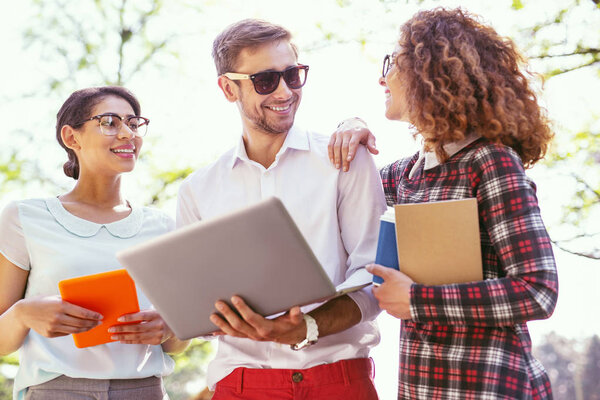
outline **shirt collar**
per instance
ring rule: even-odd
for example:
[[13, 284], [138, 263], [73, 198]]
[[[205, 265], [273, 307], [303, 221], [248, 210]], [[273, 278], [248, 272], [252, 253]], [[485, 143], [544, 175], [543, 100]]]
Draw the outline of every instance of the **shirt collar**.
[[57, 197], [52, 197], [45, 200], [48, 210], [60, 225], [70, 232], [81, 237], [91, 237], [96, 235], [103, 226], [113, 236], [121, 238], [129, 238], [134, 236], [141, 230], [143, 219], [143, 210], [137, 207], [131, 206], [132, 211], [128, 216], [120, 220], [106, 224], [99, 224], [83, 219], [72, 214], [65, 209]]
[[[476, 140], [480, 138], [480, 136], [474, 133], [471, 133], [467, 135], [466, 134], [465, 138], [457, 142], [449, 143], [443, 146], [444, 149], [449, 158], [464, 148]], [[426, 170], [431, 169], [441, 164], [440, 163], [435, 152], [433, 151], [429, 151], [425, 152], [423, 149], [420, 151], [419, 158], [424, 157], [424, 169]]]
[[[304, 150], [310, 150], [308, 135], [306, 131], [294, 125], [288, 132], [282, 146], [276, 156], [276, 160], [289, 149]], [[229, 164], [231, 169], [235, 166], [238, 160], [245, 161], [250, 161], [246, 151], [242, 135], [240, 137], [237, 145], [234, 149], [231, 160]]]

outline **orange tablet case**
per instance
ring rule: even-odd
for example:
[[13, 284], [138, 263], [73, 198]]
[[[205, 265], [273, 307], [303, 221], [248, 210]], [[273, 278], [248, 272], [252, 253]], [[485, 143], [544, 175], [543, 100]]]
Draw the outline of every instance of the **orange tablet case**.
[[68, 302], [97, 312], [103, 315], [102, 323], [91, 330], [81, 333], [73, 334], [75, 344], [78, 348], [82, 348], [112, 342], [111, 335], [107, 330], [112, 326], [125, 324], [117, 322], [117, 318], [125, 314], [139, 312], [139, 306], [134, 282], [125, 269], [115, 270], [115, 271], [79, 277], [60, 281], [58, 285], [63, 300]]

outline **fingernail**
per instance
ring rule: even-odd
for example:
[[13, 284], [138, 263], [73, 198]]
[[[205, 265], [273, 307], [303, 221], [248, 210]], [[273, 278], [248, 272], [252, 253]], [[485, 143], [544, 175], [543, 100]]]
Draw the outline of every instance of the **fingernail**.
[[346, 172], [348, 171], [348, 167], [344, 167], [343, 169], [345, 173]]
[[113, 329], [112, 327], [108, 329], [109, 334], [110, 333], [114, 333], [116, 331], [114, 327]]
[[222, 311], [224, 308], [223, 304], [221, 303], [216, 303], [216, 308], [220, 311]]
[[121, 317], [120, 317], [116, 320], [119, 322], [125, 322], [125, 318]]
[[339, 169], [340, 168], [340, 164], [338, 163], [335, 164], [336, 169]]
[[111, 335], [111, 340], [118, 340], [118, 337], [113, 335], [112, 337]]

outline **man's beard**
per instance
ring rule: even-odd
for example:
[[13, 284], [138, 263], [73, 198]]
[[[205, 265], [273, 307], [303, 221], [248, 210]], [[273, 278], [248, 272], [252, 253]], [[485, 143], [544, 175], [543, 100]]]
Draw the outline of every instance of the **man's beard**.
[[[241, 110], [244, 117], [253, 123], [256, 128], [266, 133], [276, 135], [289, 132], [293, 124], [296, 110], [291, 110], [294, 114], [290, 122], [286, 122], [285, 124], [277, 124], [269, 123], [266, 113], [262, 113], [261, 115], [253, 110], [250, 110], [246, 107], [243, 96], [240, 96]], [[290, 107], [296, 107], [299, 100], [299, 97], [295, 92], [292, 97], [292, 101]]]

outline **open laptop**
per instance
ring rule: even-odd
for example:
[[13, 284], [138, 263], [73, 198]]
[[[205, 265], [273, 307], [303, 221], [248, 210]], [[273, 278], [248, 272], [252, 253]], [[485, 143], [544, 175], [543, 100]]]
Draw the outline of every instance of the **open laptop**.
[[118, 259], [177, 336], [183, 340], [208, 334], [218, 329], [208, 318], [215, 311], [214, 304], [217, 300], [229, 301], [232, 295], [240, 295], [254, 311], [266, 317], [287, 310], [296, 305], [304, 305], [323, 301], [364, 287], [371, 283], [371, 275], [366, 273], [342, 289], [337, 291], [294, 222], [279, 199], [272, 197], [251, 206], [221, 217], [195, 223], [117, 253]]

